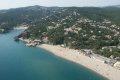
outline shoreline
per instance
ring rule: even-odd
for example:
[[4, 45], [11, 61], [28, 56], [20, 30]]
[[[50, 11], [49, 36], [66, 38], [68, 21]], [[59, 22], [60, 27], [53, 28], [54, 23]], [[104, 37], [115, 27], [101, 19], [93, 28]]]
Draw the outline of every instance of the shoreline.
[[[104, 77], [108, 78], [110, 80], [119, 80], [120, 76], [120, 70], [117, 69], [107, 64], [106, 64], [102, 61], [93, 57], [91, 58], [82, 54], [82, 52], [77, 50], [66, 48], [64, 48], [58, 45], [51, 45], [47, 44], [43, 44], [36, 47], [42, 48], [53, 53], [53, 54], [57, 56], [65, 59], [76, 63], [81, 65], [89, 69], [90, 69], [95, 72], [103, 76]], [[94, 62], [94, 66], [93, 64]]]

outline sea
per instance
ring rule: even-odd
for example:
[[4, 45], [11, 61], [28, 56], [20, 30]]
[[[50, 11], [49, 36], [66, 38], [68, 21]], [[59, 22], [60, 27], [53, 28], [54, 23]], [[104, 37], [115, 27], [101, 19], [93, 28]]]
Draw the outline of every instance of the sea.
[[[0, 34], [0, 80], [107, 80], [106, 78], [87, 68], [80, 65], [64, 59], [56, 56], [50, 52], [46, 50], [40, 48], [34, 47], [29, 47], [25, 46], [24, 42], [20, 41], [18, 42], [14, 41], [14, 37], [20, 34], [20, 33], [25, 30], [12, 30], [12, 31], [8, 33]], [[94, 62], [93, 64], [90, 65], [94, 65]]]

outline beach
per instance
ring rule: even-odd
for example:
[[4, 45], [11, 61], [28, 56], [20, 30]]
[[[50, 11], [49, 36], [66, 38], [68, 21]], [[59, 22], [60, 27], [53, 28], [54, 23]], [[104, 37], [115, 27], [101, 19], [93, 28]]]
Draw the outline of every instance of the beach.
[[47, 44], [43, 44], [38, 46], [38, 47], [42, 48], [51, 52], [55, 55], [60, 57], [71, 61], [79, 64], [84, 66], [85, 67], [86, 67], [94, 71], [107, 78], [110, 80], [120, 80], [120, 70], [117, 69], [109, 65], [104, 63], [104, 62], [100, 60], [95, 58], [91, 58], [82, 54], [82, 51], [78, 50], [80, 51], [76, 50], [67, 48], [64, 48], [58, 45], [51, 45]]

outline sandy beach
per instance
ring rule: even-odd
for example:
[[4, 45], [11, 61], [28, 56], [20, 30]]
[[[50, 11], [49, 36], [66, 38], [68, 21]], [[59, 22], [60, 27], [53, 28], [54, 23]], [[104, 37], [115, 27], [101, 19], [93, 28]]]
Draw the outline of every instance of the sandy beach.
[[120, 80], [120, 70], [117, 69], [111, 66], [106, 64], [102, 61], [98, 60], [95, 58], [91, 58], [84, 55], [83, 55], [81, 51], [71, 49], [67, 48], [64, 48], [60, 46], [49, 45], [47, 44], [43, 44], [39, 46], [37, 47], [39, 47], [47, 50], [51, 52], [55, 55], [63, 58], [74, 62], [82, 65], [100, 74], [104, 76], [110, 80]]

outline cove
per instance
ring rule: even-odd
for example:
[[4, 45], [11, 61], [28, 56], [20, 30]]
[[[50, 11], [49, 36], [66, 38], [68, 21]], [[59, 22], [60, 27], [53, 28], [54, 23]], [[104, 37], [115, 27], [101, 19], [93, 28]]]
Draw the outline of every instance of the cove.
[[14, 30], [12, 31], [4, 34], [0, 34], [0, 80], [106, 80], [106, 78], [82, 66], [69, 61], [65, 60], [54, 55], [50, 53], [50, 52], [43, 49], [32, 47], [26, 47], [22, 41], [18, 42], [16, 42], [14, 41], [14, 37], [20, 34], [23, 30]]

